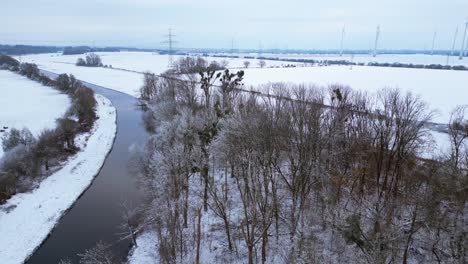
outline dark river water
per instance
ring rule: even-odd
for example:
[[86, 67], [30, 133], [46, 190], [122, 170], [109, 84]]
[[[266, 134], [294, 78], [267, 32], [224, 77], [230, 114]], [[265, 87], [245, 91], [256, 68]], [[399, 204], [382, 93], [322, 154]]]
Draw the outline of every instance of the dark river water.
[[[129, 172], [127, 167], [130, 156], [129, 148], [134, 144], [143, 144], [148, 136], [142, 123], [142, 109], [138, 107], [136, 99], [128, 95], [91, 84], [86, 83], [89, 88], [111, 100], [117, 111], [117, 133], [112, 150], [105, 161], [104, 165], [92, 184], [65, 215], [61, 219], [48, 238], [26, 263], [33, 264], [49, 264], [57, 263], [63, 259], [68, 259], [77, 264], [79, 257], [76, 255], [94, 246], [100, 240], [113, 244], [111, 249], [118, 254], [123, 261], [130, 246], [130, 240], [119, 241], [121, 231], [119, 226], [122, 222], [121, 200], [126, 200], [129, 204], [138, 205], [142, 198], [136, 187], [134, 178]], [[55, 74], [44, 72], [51, 76]], [[34, 215], [30, 219], [34, 222]]]

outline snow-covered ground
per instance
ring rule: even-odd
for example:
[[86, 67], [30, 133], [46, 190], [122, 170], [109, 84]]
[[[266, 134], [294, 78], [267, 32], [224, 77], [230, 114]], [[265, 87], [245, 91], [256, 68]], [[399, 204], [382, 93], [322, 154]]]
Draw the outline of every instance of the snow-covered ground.
[[[80, 80], [89, 82], [94, 84], [112, 89], [134, 96], [138, 94], [139, 89], [143, 83], [143, 79], [142, 74], [111, 69], [99, 67], [79, 67], [73, 64], [79, 56], [67, 56], [55, 57], [57, 54], [43, 54], [39, 55], [22, 56], [22, 61], [36, 63], [40, 69], [50, 71], [59, 74], [63, 73], [72, 74]], [[63, 58], [61, 57], [68, 58], [67, 60], [60, 60], [57, 58]], [[68, 59], [71, 62], [67, 62]]]
[[[53, 88], [44, 86], [34, 81], [28, 79], [15, 73], [5, 70], [0, 70], [0, 130], [5, 126], [8, 127], [7, 131], [13, 128], [21, 129], [24, 127], [28, 128], [34, 136], [38, 136], [43, 129], [54, 128], [56, 119], [61, 117], [68, 109], [70, 105], [70, 101], [67, 95], [61, 93]], [[0, 145], [1, 147], [1, 136], [5, 133], [0, 131]], [[0, 158], [3, 154], [3, 149], [0, 147]]]
[[128, 264], [142, 264], [155, 263], [158, 258], [157, 240], [157, 236], [156, 232], [150, 229], [145, 231], [139, 235], [138, 235], [137, 239], [137, 243], [138, 247], [134, 247], [131, 251], [128, 258]]
[[[88, 67], [78, 67], [74, 65], [78, 58], [82, 58], [86, 55], [37, 54], [39, 55], [32, 55], [22, 56], [20, 61], [35, 63], [42, 69], [58, 73], [70, 73], [79, 79], [116, 90], [136, 97], [143, 82], [143, 78], [141, 74], [133, 72], [120, 71], [115, 69]], [[99, 52], [104, 65], [111, 65], [115, 68], [120, 68], [132, 71], [143, 72], [149, 71], [158, 74], [167, 70], [169, 63], [169, 56], [154, 54], [147, 52]], [[219, 62], [225, 60], [229, 62], [228, 67], [233, 68], [243, 67], [243, 62], [247, 60], [251, 62], [250, 67], [258, 67], [258, 60], [254, 59], [241, 59], [221, 58], [207, 57], [208, 61], [215, 60]], [[265, 67], [285, 65], [290, 63], [271, 61], [267, 61]], [[181, 57], [186, 56], [173, 56], [174, 61]]]
[[6, 264], [23, 263], [46, 238], [65, 212], [87, 188], [98, 173], [112, 147], [116, 131], [116, 111], [109, 100], [102, 96], [96, 94], [98, 118], [91, 132], [79, 136], [76, 140], [77, 144], [82, 150], [69, 159], [64, 167], [41, 182], [39, 187], [28, 193], [17, 194], [7, 201], [0, 209], [0, 262]]
[[[371, 62], [386, 63], [425, 64], [423, 65], [436, 64], [446, 65], [448, 60], [448, 65], [461, 65], [468, 66], [468, 58], [466, 57], [461, 60], [459, 58], [459, 51], [455, 51], [453, 56], [421, 54], [379, 54], [375, 57], [369, 54], [343, 54], [341, 57], [337, 54], [273, 54], [267, 53], [260, 55], [269, 58], [294, 59], [330, 60], [341, 60], [352, 61], [357, 63], [361, 62], [366, 63]], [[239, 54], [239, 56], [257, 56], [259, 54]]]
[[[97, 53], [101, 58], [104, 65], [111, 65], [115, 68], [122, 68], [141, 72], [150, 71], [156, 73], [161, 73], [167, 70], [169, 65], [169, 55], [163, 55], [155, 54], [148, 52], [99, 52]], [[21, 56], [21, 60], [35, 63], [41, 65], [44, 63], [62, 63], [75, 64], [78, 58], [84, 58], [86, 55], [71, 55], [49, 54], [40, 54], [36, 55]], [[244, 68], [244, 61], [249, 61], [250, 63], [249, 67], [254, 68], [259, 68], [258, 64], [259, 60], [255, 59], [235, 58], [211, 57], [202, 57], [209, 61], [216, 61], [220, 62], [224, 60], [228, 62], [228, 68]], [[273, 66], [278, 66], [297, 63], [291, 63], [279, 61], [266, 61], [266, 67]], [[177, 61], [180, 58], [187, 57], [180, 55], [173, 55], [173, 61]]]
[[398, 88], [404, 91], [410, 91], [416, 95], [420, 95], [422, 99], [428, 103], [430, 108], [438, 111], [437, 115], [434, 119], [435, 122], [444, 123], [448, 123], [450, 118], [450, 114], [455, 106], [460, 105], [468, 104], [468, 72], [462, 71], [442, 70], [415, 69], [380, 67], [354, 66], [352, 68], [348, 66], [328, 66], [324, 67], [288, 68], [248, 69], [245, 72], [245, 84], [254, 86], [270, 82], [313, 83], [320, 86], [327, 86], [331, 84], [342, 84], [350, 87], [356, 90], [360, 90], [374, 92], [383, 88]]

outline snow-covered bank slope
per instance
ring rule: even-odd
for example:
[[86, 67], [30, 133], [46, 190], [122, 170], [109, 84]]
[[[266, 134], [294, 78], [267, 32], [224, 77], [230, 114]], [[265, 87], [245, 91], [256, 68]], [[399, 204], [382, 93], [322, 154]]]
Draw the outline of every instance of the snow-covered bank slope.
[[156, 263], [159, 258], [158, 254], [157, 239], [157, 235], [155, 231], [151, 230], [147, 230], [137, 236], [137, 243], [138, 247], [133, 247], [129, 255], [128, 260], [128, 264], [141, 264]]
[[62, 214], [73, 205], [76, 200], [90, 184], [99, 171], [112, 147], [116, 132], [116, 111], [109, 100], [102, 96], [96, 94], [98, 118], [91, 132], [78, 137], [76, 141], [82, 150], [71, 158], [64, 167], [44, 180], [38, 188], [29, 193], [16, 194], [2, 206], [0, 212], [0, 262], [6, 264], [22, 263], [43, 242], [59, 220]]
[[[67, 95], [59, 92], [51, 87], [44, 86], [15, 73], [5, 70], [0, 70], [0, 130], [5, 126], [10, 128], [7, 131], [12, 128], [22, 129], [24, 126], [32, 132], [34, 136], [38, 136], [43, 129], [50, 129], [56, 126], [56, 119], [62, 117], [69, 107], [71, 103]], [[0, 146], [0, 157], [4, 154]], [[0, 132], [0, 145], [1, 147], [1, 137], [4, 133]]]

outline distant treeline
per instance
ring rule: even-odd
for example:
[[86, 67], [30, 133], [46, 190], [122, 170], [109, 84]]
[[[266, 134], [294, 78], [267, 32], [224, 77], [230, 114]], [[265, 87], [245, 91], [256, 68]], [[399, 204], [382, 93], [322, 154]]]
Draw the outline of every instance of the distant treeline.
[[90, 52], [120, 52], [120, 49], [118, 48], [109, 47], [101, 48], [94, 48], [87, 46], [79, 46], [75, 47], [65, 47], [63, 50], [63, 55], [71, 55], [82, 54]]
[[[352, 62], [345, 60], [325, 60], [303, 59], [281, 58], [277, 57], [251, 56], [245, 56], [242, 58], [249, 59], [267, 60], [278, 61], [291, 62], [300, 63], [304, 63], [324, 66], [329, 65], [350, 65], [365, 66], [386, 67], [409, 68], [429, 69], [452, 70], [457, 70], [468, 71], [468, 67], [461, 65], [453, 65], [455, 66], [436, 64], [423, 64], [401, 63], [397, 62], [393, 63], [386, 63], [370, 62], [366, 63], [362, 62]], [[231, 55], [212, 55], [212, 57], [225, 58], [240, 58], [239, 56]]]
[[44, 53], [52, 53], [61, 51], [63, 48], [59, 47], [49, 46], [40, 46], [18, 45], [0, 45], [0, 54], [11, 55], [33, 54]]

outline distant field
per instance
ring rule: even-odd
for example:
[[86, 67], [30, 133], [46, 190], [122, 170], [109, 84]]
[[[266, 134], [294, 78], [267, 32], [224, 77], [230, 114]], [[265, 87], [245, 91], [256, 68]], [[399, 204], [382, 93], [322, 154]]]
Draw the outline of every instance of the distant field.
[[[358, 54], [354, 55], [348, 54], [344, 54], [341, 56], [338, 54], [273, 54], [265, 53], [260, 55], [269, 58], [292, 59], [301, 59], [324, 60], [341, 60], [352, 61], [356, 63], [366, 63], [370, 62], [385, 63], [426, 64], [424, 65], [434, 64], [446, 65], [448, 57], [448, 65], [461, 65], [468, 66], [468, 56], [460, 60], [458, 56], [460, 51], [456, 51], [453, 56], [418, 54], [379, 54], [375, 57], [369, 54]], [[258, 56], [258, 54], [237, 54], [240, 56]]]
[[[70, 102], [67, 95], [61, 93], [50, 87], [43, 86], [36, 82], [11, 72], [4, 70], [0, 70], [0, 109], [0, 130], [5, 126], [9, 127], [7, 131], [13, 128], [21, 129], [25, 126], [37, 137], [44, 128], [54, 128], [56, 119], [61, 117], [68, 109]], [[0, 146], [0, 158], [3, 154], [3, 150]], [[0, 138], [4, 133], [2, 131]]]
[[[313, 83], [323, 87], [338, 83], [357, 89], [373, 92], [385, 87], [398, 88], [421, 96], [438, 114], [433, 121], [444, 123], [448, 123], [451, 110], [457, 105], [468, 104], [468, 72], [461, 71], [417, 69], [372, 67], [327, 66], [325, 67], [269, 68], [252, 68], [246, 69], [245, 84], [254, 86], [270, 82]], [[22, 56], [22, 60], [37, 63], [40, 68], [58, 73], [72, 73], [80, 79], [136, 96], [142, 84], [142, 74], [103, 68], [78, 67], [73, 64], [80, 55], [65, 56], [54, 54]], [[156, 73], [160, 73], [166, 70], [168, 66], [168, 55], [155, 55], [143, 52], [119, 52], [117, 53], [100, 53], [104, 64], [109, 64], [116, 67], [137, 71], [144, 71], [149, 70]], [[425, 60], [429, 62], [434, 59], [442, 59], [443, 56], [417, 55], [388, 55], [389, 58], [402, 58], [409, 61]], [[244, 59], [228, 59], [230, 67], [241, 66]], [[284, 62], [274, 62], [268, 61], [267, 66], [279, 65]], [[208, 57], [208, 60], [222, 60], [223, 58]], [[384, 58], [384, 55], [379, 55], [375, 58]], [[252, 66], [257, 62], [253, 59]], [[174, 61], [179, 57], [174, 56]]]

